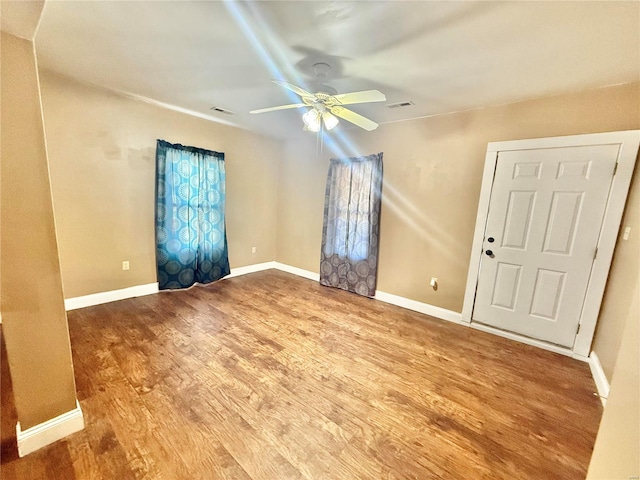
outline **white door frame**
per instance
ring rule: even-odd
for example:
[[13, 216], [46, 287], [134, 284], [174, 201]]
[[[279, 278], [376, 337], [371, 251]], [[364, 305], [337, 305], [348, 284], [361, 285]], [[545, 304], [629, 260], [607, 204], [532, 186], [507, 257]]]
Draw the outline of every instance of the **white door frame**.
[[[577, 358], [586, 360], [589, 355], [609, 271], [640, 143], [640, 130], [624, 131], [488, 143], [487, 149], [468, 274], [462, 313], [462, 321], [472, 327]], [[496, 166], [499, 152], [519, 150], [583, 146], [603, 144], [620, 144], [617, 169], [613, 179], [597, 247], [597, 256], [594, 261], [580, 320], [580, 327], [573, 348], [569, 349], [495, 328], [471, 322], [480, 265], [483, 249], [484, 234]]]

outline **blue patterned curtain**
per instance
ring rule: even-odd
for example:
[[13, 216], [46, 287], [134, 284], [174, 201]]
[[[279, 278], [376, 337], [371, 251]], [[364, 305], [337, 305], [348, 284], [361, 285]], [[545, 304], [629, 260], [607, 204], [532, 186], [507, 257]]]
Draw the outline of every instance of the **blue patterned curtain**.
[[366, 296], [375, 296], [377, 278], [378, 243], [382, 185], [383, 166], [382, 162], [383, 152], [363, 157], [343, 159], [331, 159], [326, 186], [320, 270], [320, 281], [322, 285], [335, 287]]
[[187, 147], [158, 140], [156, 154], [156, 254], [159, 289], [174, 289], [188, 287], [196, 283], [208, 283], [230, 274], [225, 224], [225, 173], [224, 154], [193, 147]]

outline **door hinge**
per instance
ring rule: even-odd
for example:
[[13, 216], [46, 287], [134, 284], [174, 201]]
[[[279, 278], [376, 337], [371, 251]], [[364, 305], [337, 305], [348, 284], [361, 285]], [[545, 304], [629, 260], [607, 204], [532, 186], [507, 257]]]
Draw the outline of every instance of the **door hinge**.
[[598, 250], [597, 246], [596, 248], [593, 255], [593, 259], [595, 260], [597, 256]]
[[618, 162], [616, 162], [614, 166], [613, 175], [611, 176], [615, 176], [618, 168]]
[[576, 334], [577, 336], [580, 330], [581, 325], [580, 322], [577, 326]]

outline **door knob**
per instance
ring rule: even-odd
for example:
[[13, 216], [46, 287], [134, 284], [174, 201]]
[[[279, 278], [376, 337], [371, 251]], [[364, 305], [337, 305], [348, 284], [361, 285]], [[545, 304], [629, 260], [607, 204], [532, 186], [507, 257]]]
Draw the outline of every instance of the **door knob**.
[[493, 256], [493, 254], [492, 250], [487, 250], [485, 251], [486, 255], [491, 256]]
[[490, 243], [493, 243], [494, 242], [494, 238], [492, 237], [490, 237], [486, 240]]

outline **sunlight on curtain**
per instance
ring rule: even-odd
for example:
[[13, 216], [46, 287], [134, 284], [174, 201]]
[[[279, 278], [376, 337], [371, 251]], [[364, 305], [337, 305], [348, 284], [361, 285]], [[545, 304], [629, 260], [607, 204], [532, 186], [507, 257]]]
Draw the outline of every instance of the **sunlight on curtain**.
[[328, 173], [325, 200], [320, 272], [320, 283], [327, 286], [332, 286], [367, 296], [375, 295], [377, 268], [379, 226], [382, 180], [382, 153], [364, 157], [345, 159], [332, 159]]
[[225, 224], [225, 177], [224, 154], [198, 148], [172, 144], [158, 139], [156, 154], [156, 254], [159, 289], [171, 289], [188, 287], [196, 283], [208, 283], [230, 274]]

